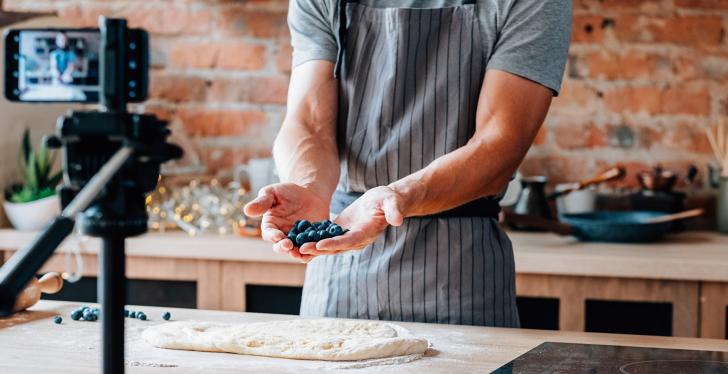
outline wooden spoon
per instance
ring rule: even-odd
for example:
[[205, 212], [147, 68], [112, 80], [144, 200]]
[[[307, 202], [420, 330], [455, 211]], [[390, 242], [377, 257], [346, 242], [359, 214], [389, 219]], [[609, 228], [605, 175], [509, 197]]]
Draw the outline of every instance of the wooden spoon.
[[641, 222], [648, 224], [662, 223], [680, 220], [699, 216], [703, 214], [704, 210], [701, 208], [694, 209], [676, 213], [663, 215], [647, 219]]

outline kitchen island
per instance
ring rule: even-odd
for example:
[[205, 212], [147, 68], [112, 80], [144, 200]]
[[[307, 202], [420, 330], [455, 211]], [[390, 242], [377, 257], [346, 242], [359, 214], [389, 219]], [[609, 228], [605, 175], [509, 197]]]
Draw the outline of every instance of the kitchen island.
[[[674, 338], [510, 329], [397, 322], [418, 336], [426, 338], [432, 343], [432, 348], [423, 358], [407, 363], [371, 367], [368, 371], [399, 373], [471, 373], [490, 372], [546, 341], [713, 351], [728, 352], [728, 342], [720, 340], [685, 338]], [[67, 314], [81, 305], [77, 303], [42, 301], [30, 310], [0, 320], [0, 348], [3, 358], [0, 362], [0, 373], [98, 373], [100, 322], [71, 321]], [[131, 309], [144, 311], [152, 319], [148, 321], [126, 319], [126, 360], [128, 373], [142, 373], [163, 372], [173, 374], [179, 373], [302, 372], [319, 372], [323, 369], [334, 369], [344, 367], [349, 364], [315, 361], [291, 360], [217, 353], [164, 350], [149, 345], [141, 339], [140, 333], [147, 327], [163, 322], [160, 317], [164, 311], [171, 311], [173, 321], [196, 320], [235, 323], [294, 319], [301, 317], [266, 314], [130, 306]], [[58, 326], [51, 321], [55, 315], [64, 316], [64, 322]]]
[[[569, 237], [561, 237], [547, 233], [508, 232], [513, 242], [517, 276], [517, 291], [519, 296], [555, 299], [559, 303], [558, 326], [561, 330], [585, 331], [585, 304], [587, 300], [615, 300], [619, 301], [664, 303], [671, 305], [672, 335], [688, 337], [726, 338], [726, 309], [728, 305], [728, 237], [712, 232], [696, 231], [673, 235], [658, 243], [638, 244], [583, 243]], [[305, 266], [288, 257], [272, 252], [269, 244], [254, 238], [206, 235], [191, 237], [181, 232], [152, 233], [127, 240], [127, 276], [132, 279], [195, 281], [197, 290], [197, 307], [203, 309], [246, 311], [246, 285], [299, 286], [303, 284]], [[31, 241], [36, 233], [0, 230], [0, 248], [5, 250], [6, 260], [18, 248]], [[93, 239], [83, 244], [84, 276], [97, 276], [96, 257], [100, 241]], [[42, 270], [66, 270], [65, 253], [79, 246], [72, 237], [64, 243]]]

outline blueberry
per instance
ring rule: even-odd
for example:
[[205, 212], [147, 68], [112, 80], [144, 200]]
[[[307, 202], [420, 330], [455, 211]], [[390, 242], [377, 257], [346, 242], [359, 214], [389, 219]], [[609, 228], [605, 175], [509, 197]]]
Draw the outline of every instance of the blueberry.
[[92, 310], [91, 308], [91, 313], [98, 317], [99, 316], [101, 311], [100, 310], [99, 308], [93, 308]]
[[310, 222], [306, 220], [301, 220], [297, 223], [296, 228], [298, 232], [303, 232], [308, 228], [311, 226]]
[[293, 233], [289, 233], [287, 237], [290, 240], [295, 244], [296, 240], [297, 234]]
[[85, 321], [92, 321], [96, 317], [91, 310], [91, 309], [86, 308], [88, 309], [84, 309], [82, 313], [82, 316]]
[[127, 316], [130, 318], [136, 318], [137, 316], [137, 312], [135, 311], [130, 311], [129, 315]]
[[333, 224], [328, 228], [329, 235], [336, 236], [343, 234], [343, 230], [339, 225]]
[[130, 314], [129, 310], [126, 310], [125, 308], [124, 313], [124, 317], [129, 317], [129, 312]]
[[322, 230], [323, 229], [327, 229], [332, 223], [329, 219], [321, 221]]
[[323, 229], [322, 229], [318, 231], [317, 234], [319, 238], [319, 240], [323, 240], [324, 239], [329, 238], [329, 235], [327, 231]]
[[75, 309], [77, 310], [73, 310], [70, 315], [71, 319], [75, 321], [78, 321], [82, 316], [83, 311], [80, 309]]
[[53, 320], [54, 323], [57, 324], [61, 324], [62, 322], [62, 317], [60, 316], [55, 316]]
[[143, 321], [147, 320], [147, 316], [142, 312], [140, 312], [137, 314], [137, 318]]
[[298, 232], [295, 225], [288, 231], [288, 235], [294, 234], [295, 236]]
[[317, 232], [312, 230], [307, 233], [307, 241], [310, 242], [315, 242], [319, 240], [321, 240], [320, 239]]
[[299, 247], [305, 243], [306, 243], [307, 233], [299, 233], [296, 237], [295, 243], [296, 247]]
[[169, 319], [170, 321], [171, 316], [172, 315], [168, 312], [164, 312], [162, 316], [163, 319], [168, 321]]

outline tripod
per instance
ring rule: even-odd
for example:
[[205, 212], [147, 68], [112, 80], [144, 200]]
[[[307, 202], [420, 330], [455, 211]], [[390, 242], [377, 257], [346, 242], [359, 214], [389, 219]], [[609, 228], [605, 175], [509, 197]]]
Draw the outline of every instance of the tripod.
[[144, 234], [147, 229], [147, 215], [145, 205], [145, 194], [155, 189], [161, 163], [181, 157], [181, 148], [166, 141], [169, 134], [166, 123], [151, 115], [129, 113], [126, 109], [130, 94], [124, 88], [129, 82], [129, 66], [146, 68], [147, 61], [128, 61], [137, 48], [146, 48], [128, 40], [129, 32], [123, 19], [102, 19], [100, 23], [101, 38], [100, 71], [101, 89], [101, 111], [78, 111], [59, 119], [56, 135], [47, 140], [48, 146], [63, 149], [64, 184], [59, 191], [64, 210], [29, 246], [18, 251], [0, 270], [0, 315], [10, 314], [16, 297], [77, 224], [83, 234], [101, 238], [102, 244], [99, 260], [98, 288], [102, 310], [102, 373], [124, 373], [124, 308], [126, 297], [125, 259], [125, 238]]

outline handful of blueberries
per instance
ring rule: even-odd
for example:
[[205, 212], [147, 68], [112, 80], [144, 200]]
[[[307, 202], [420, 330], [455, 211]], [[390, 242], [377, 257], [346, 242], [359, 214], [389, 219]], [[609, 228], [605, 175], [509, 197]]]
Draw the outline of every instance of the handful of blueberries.
[[329, 220], [324, 220], [320, 222], [314, 222], [312, 223], [306, 220], [297, 220], [286, 236], [292, 241], [295, 247], [300, 247], [304, 244], [310, 242], [317, 242], [324, 239], [331, 238], [342, 235], [349, 231], [334, 223]]

